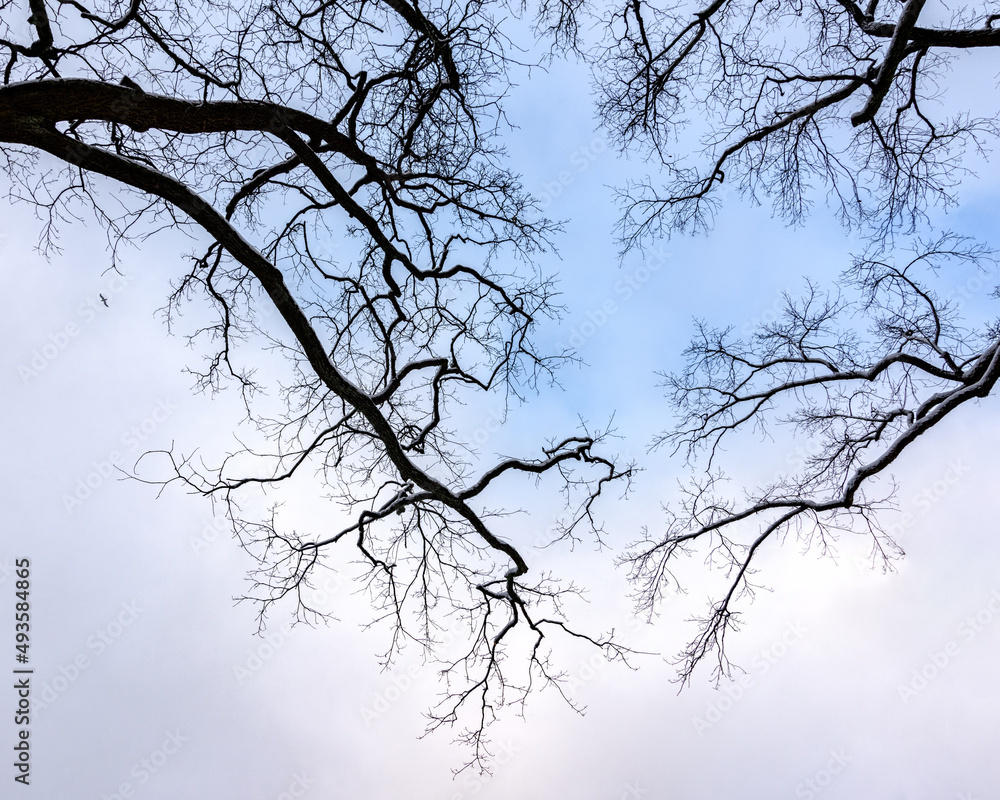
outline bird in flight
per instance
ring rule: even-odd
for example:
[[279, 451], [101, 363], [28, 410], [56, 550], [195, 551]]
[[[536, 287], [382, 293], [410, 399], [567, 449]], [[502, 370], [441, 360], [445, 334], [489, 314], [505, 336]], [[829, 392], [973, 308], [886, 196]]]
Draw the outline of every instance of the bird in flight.
[[107, 300], [103, 294], [99, 294], [99, 297], [101, 301], [105, 307], [108, 307], [108, 302]]

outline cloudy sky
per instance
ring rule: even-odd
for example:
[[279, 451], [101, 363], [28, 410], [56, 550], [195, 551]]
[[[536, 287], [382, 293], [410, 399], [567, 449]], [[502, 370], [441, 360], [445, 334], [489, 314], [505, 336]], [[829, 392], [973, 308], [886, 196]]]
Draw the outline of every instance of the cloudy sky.
[[[387, 672], [377, 658], [387, 644], [378, 630], [364, 631], [352, 584], [331, 578], [318, 598], [340, 618], [324, 628], [291, 627], [279, 608], [260, 638], [254, 608], [232, 600], [243, 592], [249, 561], [200, 498], [116, 478], [146, 450], [167, 447], [224, 451], [242, 416], [234, 398], [195, 395], [184, 369], [193, 355], [156, 314], [191, 242], [167, 233], [125, 254], [124, 278], [112, 278], [103, 232], [79, 223], [63, 227], [62, 252], [46, 259], [35, 251], [40, 225], [27, 206], [2, 207], [0, 226], [4, 448], [2, 475], [7, 516], [0, 552], [0, 637], [13, 643], [14, 561], [32, 561], [33, 785], [18, 795], [56, 800], [199, 797], [412, 800], [483, 798], [736, 798], [871, 797], [911, 800], [999, 799], [996, 666], [1000, 653], [1000, 590], [996, 454], [1000, 449], [1000, 415], [991, 400], [969, 409], [913, 448], [897, 467], [900, 513], [884, 517], [908, 555], [892, 574], [870, 570], [866, 541], [845, 536], [834, 559], [788, 546], [768, 549], [762, 579], [773, 591], [760, 593], [730, 651], [743, 676], [715, 688], [705, 669], [679, 694], [667, 660], [693, 632], [684, 619], [701, 608], [709, 590], [697, 558], [686, 571], [688, 594], [669, 599], [652, 626], [633, 619], [613, 556], [646, 524], [655, 530], [684, 470], [681, 462], [645, 449], [669, 417], [654, 371], [677, 368], [695, 316], [740, 327], [767, 316], [783, 292], [801, 288], [804, 276], [831, 282], [847, 262], [853, 242], [822, 210], [795, 231], [730, 196], [711, 236], [667, 242], [660, 257], [616, 260], [610, 186], [638, 167], [621, 162], [593, 126], [584, 70], [564, 63], [525, 82], [511, 97], [511, 158], [554, 217], [569, 219], [558, 256], [544, 256], [545, 268], [559, 274], [567, 316], [542, 334], [553, 347], [576, 340], [585, 365], [565, 369], [561, 384], [511, 411], [510, 422], [483, 445], [486, 454], [536, 447], [540, 437], [572, 430], [580, 415], [599, 425], [615, 414], [621, 453], [641, 459], [644, 468], [630, 501], [605, 505], [611, 551], [582, 547], [551, 556], [563, 571], [591, 588], [590, 602], [574, 612], [595, 631], [615, 625], [637, 649], [658, 653], [636, 661], [637, 671], [605, 663], [585, 649], [561, 654], [581, 716], [551, 692], [534, 696], [523, 719], [508, 711], [491, 730], [496, 755], [491, 775], [453, 774], [466, 757], [446, 730], [421, 738], [425, 712], [441, 690], [433, 668], [409, 651]], [[948, 222], [966, 234], [995, 228], [1000, 180], [985, 164]], [[941, 275], [941, 285], [968, 293], [971, 306], [989, 308], [989, 287], [972, 272]], [[749, 477], [785, 455], [754, 447], [730, 453], [731, 465]], [[468, 412], [492, 429], [490, 401]], [[993, 72], [985, 72], [980, 87], [993, 92]], [[9, 712], [3, 744], [14, 744]]]

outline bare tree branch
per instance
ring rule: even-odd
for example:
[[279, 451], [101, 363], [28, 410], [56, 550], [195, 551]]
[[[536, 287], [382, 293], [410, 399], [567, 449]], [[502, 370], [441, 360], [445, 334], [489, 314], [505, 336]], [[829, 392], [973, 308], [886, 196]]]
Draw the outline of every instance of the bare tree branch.
[[[259, 603], [260, 620], [286, 598], [301, 621], [331, 613], [311, 607], [303, 594], [318, 570], [344, 563], [344, 547], [364, 566], [363, 589], [371, 595], [372, 623], [389, 626], [388, 661], [409, 640], [445, 663], [446, 698], [432, 716], [431, 728], [459, 723], [480, 767], [488, 751], [484, 728], [498, 710], [566, 677], [549, 663], [551, 643], [561, 637], [584, 640], [616, 660], [630, 653], [615, 638], [582, 634], [567, 619], [563, 600], [581, 590], [532, 571], [532, 554], [509, 537], [500, 514], [482, 504], [492, 488], [523, 477], [544, 479], [565, 494], [570, 512], [564, 535], [602, 534], [593, 506], [610, 484], [627, 491], [632, 471], [600, 453], [603, 432], [558, 438], [536, 457], [509, 457], [489, 466], [470, 459], [461, 433], [451, 429], [449, 404], [495, 395], [505, 402], [549, 378], [562, 359], [537, 352], [532, 337], [538, 322], [558, 317], [554, 287], [533, 262], [556, 230], [507, 169], [494, 134], [504, 122], [499, 102], [507, 89], [505, 41], [482, 7], [448, 2], [430, 7], [409, 2], [259, 3], [220, 10], [208, 3], [53, 4], [31, 1], [34, 42], [18, 43], [4, 12], [0, 16], [0, 46], [10, 53], [0, 91], [0, 154], [9, 166], [11, 197], [33, 203], [49, 222], [44, 234], [53, 245], [67, 203], [91, 207], [113, 244], [173, 227], [189, 230], [202, 248], [179, 275], [165, 310], [169, 326], [180, 326], [180, 306], [201, 297], [215, 320], [188, 334], [206, 356], [192, 371], [199, 389], [238, 388], [255, 434], [217, 459], [174, 448], [148, 453], [139, 464], [141, 479], [162, 488], [176, 484], [216, 502], [242, 545], [256, 560], [249, 599]], [[300, 531], [288, 525], [279, 503], [258, 518], [243, 511], [246, 499], [292, 485], [330, 498], [338, 511]], [[440, 631], [457, 626], [467, 638], [464, 654], [455, 661], [438, 647]], [[265, 350], [283, 355], [286, 362], [271, 375], [261, 366]], [[123, 212], [106, 211], [109, 186]], [[260, 401], [269, 385], [281, 408]], [[557, 36], [575, 36], [563, 21]]]
[[[815, 190], [825, 186], [842, 221], [871, 233], [874, 241], [901, 230], [912, 232], [930, 206], [954, 204], [965, 152], [985, 149], [999, 133], [994, 117], [973, 118], [965, 112], [939, 119], [938, 88], [952, 58], [962, 50], [1000, 45], [988, 15], [971, 8], [957, 12], [949, 28], [917, 27], [923, 0], [876, 5], [865, 11], [851, 0], [801, 6], [724, 0], [688, 8], [632, 0], [610, 12], [603, 44], [592, 52], [601, 118], [610, 135], [625, 148], [648, 152], [662, 162], [667, 178], [663, 185], [641, 180], [623, 188], [620, 194], [624, 215], [619, 234], [625, 249], [676, 231], [709, 229], [715, 212], [714, 190], [726, 179], [753, 200], [770, 199], [778, 215], [795, 222], [806, 215]], [[690, 157], [676, 147], [695, 114], [705, 168], [692, 167]], [[896, 19], [875, 20], [875, 11]]]
[[[840, 281], [852, 299], [822, 294], [813, 286], [801, 300], [786, 296], [783, 314], [775, 323], [760, 326], [748, 340], [732, 338], [730, 330], [715, 330], [703, 325], [687, 353], [688, 369], [665, 379], [680, 415], [677, 427], [660, 438], [660, 443], [683, 449], [690, 463], [704, 469], [704, 477], [693, 481], [679, 510], [669, 512], [666, 535], [651, 534], [636, 544], [622, 560], [631, 570], [640, 607], [650, 613], [660, 604], [666, 587], [677, 582], [670, 566], [678, 556], [707, 543], [710, 563], [726, 574], [727, 590], [698, 621], [700, 633], [678, 657], [680, 681], [689, 681], [697, 664], [714, 652], [716, 679], [729, 674], [725, 635], [738, 626], [738, 602], [753, 595], [754, 562], [765, 542], [794, 535], [804, 544], [831, 550], [839, 533], [858, 529], [871, 537], [873, 557], [886, 565], [903, 551], [879, 525], [877, 512], [886, 507], [894, 485], [881, 494], [877, 479], [904, 457], [914, 442], [968, 403], [991, 395], [1000, 379], [1000, 337], [995, 325], [975, 334], [962, 325], [957, 310], [926, 285], [920, 273], [965, 263], [995, 273], [995, 255], [978, 243], [949, 234], [931, 242], [916, 242], [913, 257], [901, 265], [878, 249], [858, 258]], [[725, 493], [716, 466], [722, 442], [750, 429], [766, 431], [772, 422], [810, 440], [809, 458], [801, 459], [798, 473], [778, 478], [737, 502]], [[855, 323], [865, 319], [869, 329], [862, 334]]]

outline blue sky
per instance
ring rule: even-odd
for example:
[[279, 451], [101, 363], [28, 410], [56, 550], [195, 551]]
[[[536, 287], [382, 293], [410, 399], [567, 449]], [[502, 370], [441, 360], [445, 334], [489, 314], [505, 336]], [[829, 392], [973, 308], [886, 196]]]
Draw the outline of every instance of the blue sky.
[[[422, 739], [423, 713], [441, 691], [432, 667], [408, 650], [390, 671], [379, 670], [382, 630], [360, 630], [364, 601], [345, 580], [321, 587], [340, 620], [327, 627], [291, 629], [279, 608], [270, 619], [267, 638], [256, 637], [255, 608], [231, 602], [244, 591], [248, 558], [216, 524], [204, 500], [113, 478], [108, 464], [129, 468], [147, 446], [224, 451], [241, 413], [235, 398], [193, 395], [184, 369], [192, 353], [154, 316], [190, 242], [167, 234], [126, 255], [124, 283], [110, 277], [104, 236], [90, 224], [64, 227], [64, 254], [45, 260], [32, 251], [39, 225], [25, 206], [12, 206], [0, 217], [0, 254], [7, 276], [2, 303], [5, 446], [2, 474], [8, 517], [0, 558], [0, 592], [13, 604], [10, 566], [15, 558], [32, 558], [36, 685], [50, 688], [34, 723], [36, 780], [29, 795], [41, 799], [207, 797], [414, 800], [570, 797], [603, 800], [640, 796], [667, 800], [880, 797], [910, 800], [995, 799], [1000, 785], [993, 733], [1000, 706], [994, 675], [1000, 651], [1000, 543], [996, 536], [998, 413], [989, 399], [941, 426], [898, 465], [900, 512], [885, 516], [908, 555], [892, 575], [866, 569], [867, 543], [845, 535], [835, 561], [789, 543], [765, 552], [767, 591], [747, 610], [745, 630], [732, 643], [732, 659], [747, 670], [741, 680], [714, 688], [705, 670], [680, 694], [661, 655], [638, 659], [635, 673], [568, 647], [560, 656], [585, 715], [576, 714], [551, 692], [534, 697], [523, 720], [509, 712], [491, 730], [497, 753], [492, 777], [451, 773], [463, 760], [446, 730]], [[683, 471], [681, 462], [646, 447], [670, 419], [654, 371], [677, 367], [695, 316], [740, 327], [764, 316], [783, 291], [797, 291], [806, 275], [830, 282], [846, 264], [853, 241], [822, 209], [794, 231], [730, 196], [711, 235], [667, 242], [656, 265], [637, 253], [617, 262], [610, 186], [646, 167], [621, 161], [594, 128], [583, 69], [562, 63], [516, 88], [507, 111], [521, 131], [510, 137], [511, 158], [529, 188], [552, 195], [550, 214], [568, 221], [558, 258], [543, 257], [545, 269], [559, 273], [567, 316], [539, 336], [557, 346], [579, 334], [582, 365], [564, 369], [560, 388], [544, 388], [483, 443], [484, 452], [533, 451], [544, 437], [572, 431], [579, 414], [598, 426], [614, 414], [623, 440], [615, 445], [645, 466], [629, 502], [606, 504], [610, 551], [551, 549], [542, 557], [592, 590], [574, 614], [596, 630], [615, 625], [639, 648], [671, 656], [693, 631], [684, 619], [700, 610], [713, 583], [697, 556], [681, 567], [689, 593], [670, 599], [652, 626], [633, 619], [612, 556], [645, 525], [655, 529]], [[955, 221], [968, 232], [989, 232], [996, 224], [997, 175], [985, 169]], [[739, 475], [766, 479], [785, 454], [749, 440], [729, 461]], [[508, 504], [531, 503], [539, 508], [525, 525], [544, 532], [547, 496], [513, 491]], [[490, 398], [462, 411], [463, 419], [493, 428]], [[12, 641], [11, 615], [4, 614], [0, 633]], [[941, 277], [965, 287], [971, 274]], [[92, 300], [103, 292], [111, 307], [97, 309]], [[992, 71], [981, 84], [993, 92]]]

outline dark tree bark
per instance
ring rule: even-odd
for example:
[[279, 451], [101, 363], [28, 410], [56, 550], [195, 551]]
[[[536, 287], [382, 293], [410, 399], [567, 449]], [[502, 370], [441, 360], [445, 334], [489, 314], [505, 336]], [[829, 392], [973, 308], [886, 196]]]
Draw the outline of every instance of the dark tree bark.
[[[620, 231], [625, 248], [676, 231], [708, 229], [717, 210], [716, 190], [725, 181], [755, 200], [770, 199], [777, 214], [793, 222], [801, 220], [822, 190], [844, 221], [880, 239], [923, 223], [929, 205], [951, 205], [964, 175], [963, 154], [989, 145], [999, 132], [993, 114], [977, 119], [961, 110], [944, 113], [938, 97], [947, 93], [947, 66], [965, 50], [1000, 46], [1000, 32], [992, 28], [996, 18], [986, 6], [961, 8], [946, 26], [921, 26], [922, 0], [870, 2], [864, 9], [850, 0], [759, 4], [742, 0], [716, 0], [702, 7], [684, 7], [637, 0], [614, 7], [607, 19], [605, 42], [595, 55], [600, 111], [606, 128], [624, 147], [647, 151], [663, 163], [668, 180], [662, 185], [644, 179], [622, 189], [624, 215]], [[691, 124], [701, 138], [702, 168], [674, 146], [677, 135]]]
[[[199, 296], [214, 309], [215, 323], [191, 335], [207, 357], [194, 373], [200, 389], [236, 387], [261, 437], [214, 468], [174, 450], [163, 453], [171, 474], [144, 480], [185, 486], [218, 502], [243, 546], [258, 559], [251, 598], [267, 608], [288, 597], [303, 620], [332, 611], [308, 607], [301, 592], [338, 549], [351, 546], [366, 567], [373, 618], [394, 626], [387, 659], [408, 639], [435, 655], [442, 630], [459, 624], [468, 640], [460, 659], [443, 664], [447, 695], [433, 713], [431, 727], [461, 723], [476, 763], [487, 754], [482, 733], [498, 707], [522, 701], [531, 687], [561, 680], [547, 660], [551, 638], [583, 638], [614, 659], [628, 654], [613, 639], [577, 633], [562, 612], [562, 598], [577, 589], [530, 571], [531, 554], [511, 543], [484, 500], [490, 489], [521, 476], [559, 481], [575, 509], [561, 533], [571, 538], [594, 524], [591, 507], [610, 482], [627, 486], [630, 474], [596, 449], [601, 436], [586, 432], [555, 439], [536, 455], [476, 468], [465, 459], [462, 436], [448, 427], [448, 401], [525, 392], [562, 359], [537, 353], [530, 337], [538, 321], [557, 316], [552, 286], [531, 261], [555, 230], [503, 164], [495, 139], [507, 67], [500, 38], [481, 9], [447, 2], [431, 7], [402, 0], [259, 4], [221, 9], [203, 3], [55, 3], [31, 0], [31, 39], [17, 38], [17, 6], [0, 4], [0, 46], [7, 54], [0, 96], [0, 149], [14, 198], [35, 203], [46, 223], [46, 243], [54, 245], [67, 203], [87, 203], [107, 229], [111, 247], [164, 226], [188, 229], [205, 245], [177, 281], [166, 310], [172, 323], [181, 303]], [[247, 519], [239, 500], [258, 489], [299, 481], [311, 471], [340, 511], [308, 531], [287, 530], [279, 514]], [[284, 374], [260, 375], [257, 354], [266, 346], [288, 356]], [[265, 384], [278, 391], [285, 407], [276, 418], [257, 399]], [[109, 188], [126, 200], [121, 214], [100, 198]], [[332, 250], [321, 243], [330, 235], [342, 243]]]
[[[259, 3], [225, 9], [198, 3], [30, 2], [29, 36], [13, 21], [19, 10], [0, 4], [0, 47], [6, 55], [0, 98], [0, 146], [14, 198], [37, 204], [51, 245], [68, 202], [88, 204], [116, 243], [165, 226], [192, 230], [206, 244], [179, 278], [166, 308], [171, 321], [181, 303], [199, 295], [215, 309], [215, 322], [192, 335], [208, 355], [195, 375], [200, 389], [236, 388], [262, 439], [211, 468], [179, 452], [167, 452], [171, 479], [220, 502], [243, 545], [258, 558], [254, 596], [263, 610], [289, 596], [309, 615], [300, 592], [333, 551], [351, 545], [366, 565], [375, 616], [395, 625], [389, 655], [408, 637], [433, 650], [442, 627], [457, 616], [471, 637], [464, 657], [442, 669], [449, 688], [431, 726], [455, 723], [463, 706], [475, 706], [467, 736], [480, 760], [483, 731], [498, 705], [522, 701], [535, 681], [559, 683], [545, 655], [551, 633], [587, 639], [615, 659], [628, 655], [612, 638], [584, 636], [568, 626], [560, 601], [575, 589], [532, 574], [529, 554], [505, 538], [500, 517], [485, 506], [490, 490], [519, 476], [559, 480], [574, 508], [561, 535], [571, 539], [584, 527], [601, 536], [591, 508], [611, 484], [627, 486], [632, 471], [600, 453], [600, 433], [556, 437], [534, 456], [475, 466], [465, 458], [461, 435], [449, 429], [449, 403], [497, 392], [518, 396], [550, 376], [560, 359], [536, 351], [531, 336], [539, 321], [558, 316], [553, 286], [532, 260], [556, 231], [506, 166], [497, 139], [508, 82], [508, 41], [491, 16], [507, 7], [403, 0]], [[947, 234], [919, 245], [908, 261], [892, 251], [902, 233], [924, 225], [929, 207], [954, 203], [969, 151], [986, 147], [999, 132], [995, 119], [936, 107], [948, 65], [964, 51], [1000, 45], [987, 9], [963, 9], [944, 27], [927, 23], [922, 0], [790, 4], [719, 0], [691, 9], [634, 0], [597, 9], [576, 0], [544, 0], [531, 10], [553, 57], [566, 50], [591, 60], [603, 127], [622, 149], [658, 159], [668, 177], [623, 186], [620, 232], [626, 250], [653, 237], [710, 227], [724, 180], [793, 222], [802, 219], [821, 189], [842, 219], [876, 243], [844, 276], [844, 294], [827, 295], [812, 285], [802, 300], [789, 299], [784, 319], [743, 339], [702, 324], [688, 354], [688, 368], [666, 378], [681, 421], [663, 439], [705, 469], [663, 531], [652, 530], [625, 555], [643, 611], [656, 611], [677, 554], [704, 540], [731, 578], [680, 661], [682, 681], [709, 654], [726, 673], [725, 643], [763, 543], [792, 533], [823, 546], [849, 522], [871, 535], [876, 556], [890, 560], [899, 549], [879, 528], [877, 480], [922, 435], [970, 401], [991, 395], [1000, 370], [1000, 334], [994, 324], [962, 327], [956, 309], [926, 286], [920, 268], [951, 261], [990, 265], [990, 250]], [[719, 441], [772, 419], [776, 409], [820, 446], [809, 464], [738, 503], [717, 490]], [[279, 515], [248, 520], [239, 509], [244, 492], [298, 481], [311, 469], [350, 517], [337, 530], [287, 531]], [[256, 357], [268, 347], [287, 355], [287, 371], [272, 378], [285, 405], [278, 414], [261, 410]], [[689, 118], [700, 119], [704, 167], [693, 166], [676, 145]], [[108, 185], [132, 193], [125, 211], [112, 213], [99, 197]], [[506, 654], [519, 646], [528, 669], [512, 679]], [[597, 45], [580, 34], [600, 21]]]
[[[872, 0], [862, 7], [851, 0], [779, 3], [715, 0], [699, 6], [627, 0], [608, 11], [602, 46], [592, 53], [603, 125], [624, 150], [638, 150], [664, 165], [665, 182], [644, 179], [622, 188], [621, 240], [625, 250], [662, 235], [711, 229], [723, 181], [754, 201], [771, 200], [776, 215], [796, 224], [815, 201], [825, 199], [845, 223], [869, 241], [871, 247], [843, 275], [837, 292], [824, 293], [812, 281], [802, 298], [787, 297], [783, 317], [745, 336], [700, 322], [683, 371], [665, 377], [679, 422], [659, 440], [681, 451], [696, 474], [681, 502], [672, 506], [665, 531], [653, 529], [623, 558], [636, 582], [638, 606], [650, 614], [658, 609], [680, 553], [700, 551], [727, 576], [724, 590], [699, 621], [698, 634], [678, 658], [680, 681], [688, 681], [699, 661], [715, 657], [715, 678], [729, 674], [725, 635], [738, 627], [740, 599], [752, 597], [763, 546], [793, 537], [826, 553], [843, 530], [870, 535], [874, 560], [886, 565], [902, 551], [879, 525], [893, 493], [887, 474], [917, 439], [971, 402], [993, 394], [1000, 371], [1000, 330], [989, 320], [962, 319], [956, 304], [934, 292], [933, 273], [965, 262], [993, 274], [994, 257], [989, 248], [955, 235], [930, 232], [928, 209], [956, 203], [959, 184], [969, 173], [966, 154], [992, 147], [998, 132], [995, 108], [978, 118], [955, 102], [947, 68], [967, 51], [1000, 46], [994, 9], [982, 4], [962, 7], [946, 22], [927, 19], [923, 0]], [[774, 424], [789, 426], [813, 454], [801, 467], [763, 487], [732, 492], [722, 480], [723, 443]], [[681, 144], [693, 132], [701, 144], [686, 152]]]

